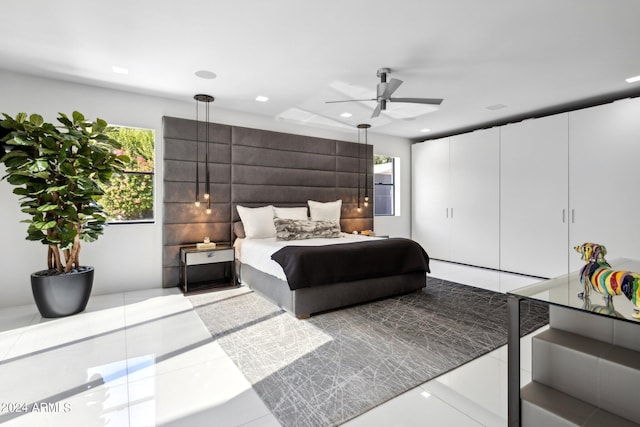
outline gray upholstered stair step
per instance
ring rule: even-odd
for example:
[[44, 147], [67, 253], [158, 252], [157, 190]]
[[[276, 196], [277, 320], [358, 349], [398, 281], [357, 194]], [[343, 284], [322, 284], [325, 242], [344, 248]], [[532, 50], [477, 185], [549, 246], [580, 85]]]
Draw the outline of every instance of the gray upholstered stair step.
[[573, 426], [596, 427], [636, 427], [640, 425], [625, 419], [547, 386], [534, 381], [523, 387], [521, 391], [521, 426], [526, 427], [564, 427]]
[[532, 352], [532, 378], [535, 382], [546, 385], [558, 391], [574, 397], [586, 403], [631, 420], [636, 423], [640, 423], [640, 406], [638, 402], [640, 398], [640, 352], [616, 346], [576, 334], [552, 328], [533, 337]]

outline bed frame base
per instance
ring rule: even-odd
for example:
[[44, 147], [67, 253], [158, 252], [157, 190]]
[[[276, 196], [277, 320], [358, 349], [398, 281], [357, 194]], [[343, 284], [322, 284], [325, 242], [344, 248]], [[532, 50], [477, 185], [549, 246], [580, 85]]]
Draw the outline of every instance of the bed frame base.
[[242, 283], [300, 319], [307, 318], [312, 314], [347, 306], [389, 297], [418, 291], [426, 286], [426, 273], [419, 272], [347, 282], [338, 283], [314, 287], [291, 290], [286, 282], [268, 274], [262, 272], [246, 264], [240, 264], [240, 276]]

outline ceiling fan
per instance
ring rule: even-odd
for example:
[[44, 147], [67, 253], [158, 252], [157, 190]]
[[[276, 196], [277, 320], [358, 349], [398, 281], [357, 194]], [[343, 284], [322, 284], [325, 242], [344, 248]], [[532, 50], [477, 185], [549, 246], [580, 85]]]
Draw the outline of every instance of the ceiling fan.
[[444, 99], [434, 98], [392, 98], [391, 96], [403, 82], [402, 80], [392, 78], [387, 82], [387, 76], [392, 71], [388, 68], [379, 68], [376, 75], [381, 78], [377, 86], [377, 97], [369, 99], [357, 99], [333, 101], [328, 101], [325, 103], [336, 103], [362, 101], [376, 101], [377, 105], [371, 117], [372, 118], [378, 117], [381, 111], [385, 111], [387, 102], [393, 102], [416, 103], [421, 104], [440, 105]]

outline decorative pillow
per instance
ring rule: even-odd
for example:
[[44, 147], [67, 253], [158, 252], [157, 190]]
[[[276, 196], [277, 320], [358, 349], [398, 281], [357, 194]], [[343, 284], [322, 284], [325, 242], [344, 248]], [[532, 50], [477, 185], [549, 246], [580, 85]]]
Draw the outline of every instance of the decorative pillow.
[[307, 207], [291, 207], [287, 208], [281, 207], [274, 207], [275, 217], [280, 218], [289, 219], [304, 220], [308, 219], [307, 211]]
[[299, 240], [315, 238], [336, 238], [341, 236], [341, 232], [339, 224], [335, 221], [328, 220], [318, 221], [301, 220], [274, 218], [274, 222], [276, 230], [276, 240]]
[[237, 210], [242, 222], [245, 232], [246, 238], [262, 238], [275, 237], [276, 232], [273, 220], [274, 216], [274, 210], [272, 205], [255, 208], [250, 208], [237, 205]]
[[325, 203], [309, 200], [308, 201], [311, 219], [313, 221], [329, 220], [336, 221], [339, 225], [341, 213], [342, 200], [338, 200], [333, 202], [327, 202]]
[[244, 238], [247, 236], [246, 235], [242, 221], [238, 221], [233, 223], [233, 231], [236, 237], [239, 238]]

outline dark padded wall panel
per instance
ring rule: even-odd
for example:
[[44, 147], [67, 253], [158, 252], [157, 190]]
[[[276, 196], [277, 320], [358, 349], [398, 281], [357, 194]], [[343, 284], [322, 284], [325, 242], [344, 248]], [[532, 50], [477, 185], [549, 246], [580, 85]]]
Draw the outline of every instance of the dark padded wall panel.
[[256, 147], [238, 146], [234, 143], [233, 148], [233, 152], [234, 164], [238, 165], [242, 164], [256, 166], [263, 166], [280, 168], [284, 165], [288, 165], [296, 169], [323, 170], [331, 170], [335, 169], [335, 154], [329, 155], [310, 152], [298, 151], [294, 152], [277, 149], [273, 149]]
[[233, 215], [233, 221], [239, 221], [235, 204], [251, 207], [255, 207], [261, 205], [275, 204], [277, 205], [285, 203], [291, 205], [297, 205], [302, 206], [307, 204], [307, 200], [330, 201], [338, 199], [335, 188], [306, 187], [302, 186], [289, 186], [247, 185], [234, 183], [232, 187], [232, 199], [234, 204]]
[[336, 141], [312, 137], [248, 128], [238, 127], [233, 127], [233, 136], [234, 146], [244, 146], [294, 152], [299, 152], [335, 155], [335, 149], [333, 145]]
[[364, 166], [369, 166], [368, 175], [370, 200], [373, 201], [373, 148], [362, 144], [237, 127], [232, 128], [232, 189], [231, 194], [233, 222], [239, 220], [235, 206], [239, 204], [247, 206], [259, 206], [272, 203], [284, 206], [305, 206], [308, 199], [324, 202], [342, 199], [341, 226], [345, 232], [373, 228], [372, 203], [367, 210], [362, 206], [362, 212], [357, 212], [357, 196], [358, 184], [365, 186]]
[[[306, 206], [309, 199], [324, 202], [342, 199], [341, 226], [344, 232], [373, 228], [373, 148], [362, 144], [210, 123], [209, 128], [210, 177], [212, 200], [212, 214], [206, 215], [203, 200], [199, 209], [194, 206], [196, 167], [199, 167], [201, 195], [204, 188], [205, 125], [200, 125], [199, 161], [196, 163], [196, 122], [192, 120], [164, 117], [164, 173], [163, 286], [172, 287], [179, 283], [179, 247], [201, 241], [205, 235], [217, 242], [230, 242], [232, 238], [231, 223], [239, 219], [235, 206], [239, 204], [251, 207], [273, 204], [277, 206]], [[371, 204], [357, 212], [358, 185], [365, 186], [365, 163], [368, 169], [367, 182]]]
[[298, 186], [315, 187], [334, 187], [336, 182], [336, 173], [332, 171], [320, 170], [308, 170], [296, 168], [265, 167], [261, 166], [235, 165], [233, 167], [232, 182], [252, 185], [290, 185], [295, 182]]
[[198, 127], [200, 144], [196, 144], [196, 132], [197, 126], [195, 121], [168, 117], [163, 117], [164, 147], [164, 195], [163, 258], [163, 287], [177, 286], [179, 278], [179, 248], [184, 245], [203, 240], [204, 236], [209, 236], [213, 242], [230, 242], [230, 222], [231, 126], [209, 123], [209, 162], [212, 208], [210, 216], [205, 213], [204, 203], [197, 209], [194, 204], [196, 167], [199, 167], [201, 200], [204, 188], [206, 139], [206, 126], [201, 122]]

